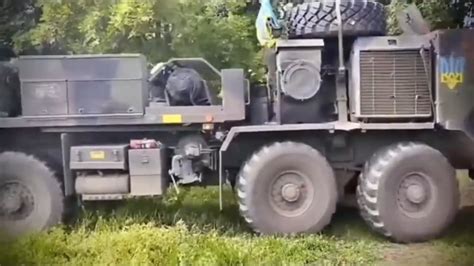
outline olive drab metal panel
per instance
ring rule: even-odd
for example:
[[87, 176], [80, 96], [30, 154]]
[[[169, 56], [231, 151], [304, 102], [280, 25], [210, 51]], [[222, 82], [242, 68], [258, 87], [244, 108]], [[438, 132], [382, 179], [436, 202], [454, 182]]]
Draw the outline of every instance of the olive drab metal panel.
[[99, 114], [142, 113], [144, 104], [142, 95], [140, 93], [136, 93], [133, 88], [140, 88], [140, 81], [134, 80], [102, 81], [91, 81], [72, 81], [68, 83], [68, 114]]
[[67, 115], [68, 110], [67, 101], [67, 86], [66, 81], [61, 81], [36, 82], [23, 82], [21, 94], [22, 102], [22, 112], [24, 116], [33, 116], [40, 115], [38, 116], [55, 115]]
[[67, 80], [65, 76], [66, 71], [61, 57], [55, 56], [51, 57], [42, 57], [40, 60], [39, 57], [20, 57], [18, 63], [21, 88], [22, 115], [27, 116], [56, 115], [67, 115]]
[[162, 157], [163, 151], [160, 149], [133, 149], [129, 151], [130, 175], [161, 175], [162, 173], [163, 162], [162, 161], [163, 155]]
[[146, 70], [146, 61], [143, 55], [125, 55], [85, 55], [63, 56], [27, 56], [19, 58], [19, 70], [22, 89], [23, 115], [28, 116], [61, 115], [92, 115], [127, 114], [143, 114], [147, 97], [147, 86], [146, 81], [148, 74]]
[[436, 32], [434, 37], [436, 49], [437, 72], [436, 79], [436, 95], [438, 95], [437, 112], [437, 122], [447, 129], [452, 130], [460, 130], [465, 132], [474, 138], [474, 49], [474, 30], [460, 29], [456, 30], [444, 30]]
[[124, 144], [119, 145], [101, 146], [75, 146], [71, 147], [70, 156], [70, 169], [74, 170], [95, 169], [102, 169], [100, 170], [108, 169], [125, 170], [128, 168], [127, 161], [128, 155], [127, 151], [128, 149], [128, 145]]
[[131, 195], [137, 196], [144, 195], [162, 195], [168, 186], [166, 159], [166, 149], [163, 147], [156, 149], [133, 149], [129, 150], [130, 186], [131, 184]]
[[308, 100], [314, 97], [319, 92], [322, 82], [322, 78], [320, 73], [322, 61], [322, 50], [324, 47], [324, 41], [321, 39], [316, 39], [312, 40], [291, 40], [279, 41], [277, 44], [278, 51], [277, 56], [277, 63], [278, 73], [282, 73], [279, 79], [282, 92], [286, 95], [297, 100]]
[[75, 180], [75, 192], [78, 194], [100, 195], [107, 194], [128, 194], [130, 191], [130, 177], [126, 174], [120, 174], [115, 174], [103, 175], [94, 175], [78, 176]]

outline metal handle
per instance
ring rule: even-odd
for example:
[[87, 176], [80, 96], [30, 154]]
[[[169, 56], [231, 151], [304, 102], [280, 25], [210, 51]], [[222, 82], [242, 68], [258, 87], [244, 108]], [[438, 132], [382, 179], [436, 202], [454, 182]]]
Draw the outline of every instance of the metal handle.
[[119, 162], [120, 160], [119, 154], [120, 156], [120, 154], [118, 150], [113, 150], [113, 152], [112, 152], [114, 157], [114, 161]]
[[77, 151], [75, 152], [76, 158], [76, 160], [79, 162], [83, 161], [82, 160], [82, 156], [81, 151]]
[[337, 20], [339, 25], [338, 30], [338, 38], [339, 58], [339, 69], [341, 70], [345, 70], [344, 61], [343, 39], [343, 25], [342, 21], [341, 8], [340, 9], [341, 4], [341, 0], [336, 0], [336, 10]]
[[250, 81], [247, 79], [245, 79], [246, 85], [247, 94], [247, 98], [245, 104], [248, 105], [249, 105], [251, 100], [250, 93]]

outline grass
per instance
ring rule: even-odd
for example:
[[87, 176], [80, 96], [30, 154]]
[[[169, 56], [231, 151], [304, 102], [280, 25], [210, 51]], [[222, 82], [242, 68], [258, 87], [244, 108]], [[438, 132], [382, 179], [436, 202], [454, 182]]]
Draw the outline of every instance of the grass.
[[336, 265], [357, 264], [373, 264], [377, 258], [374, 249], [374, 242], [363, 240], [346, 240], [330, 235], [317, 235], [301, 237], [263, 237], [254, 235], [243, 223], [238, 213], [232, 194], [227, 190], [225, 209], [220, 213], [218, 206], [218, 193], [216, 189], [203, 189], [197, 188], [186, 192], [178, 197], [173, 194], [163, 200], [133, 200], [115, 208], [100, 207], [93, 211], [95, 206], [89, 206], [76, 224], [55, 229], [49, 232], [30, 236], [2, 248], [0, 252], [0, 264], [5, 265], [31, 264], [52, 265], [70, 264], [75, 265], [183, 265], [299, 265], [312, 263]]
[[216, 189], [194, 188], [179, 195], [171, 194], [162, 200], [131, 200], [119, 206], [107, 207], [89, 204], [76, 223], [24, 238], [14, 243], [0, 245], [0, 265], [157, 265], [292, 265], [315, 264], [342, 265], [408, 264], [413, 265], [474, 265], [474, 209], [467, 209], [461, 213], [456, 223], [444, 238], [429, 243], [414, 245], [396, 245], [371, 232], [359, 217], [355, 209], [340, 209], [334, 218], [332, 225], [321, 234], [305, 236], [281, 237], [264, 237], [253, 234], [246, 226], [238, 214], [237, 208], [231, 191], [226, 191], [224, 211], [220, 212], [218, 205], [218, 193]]

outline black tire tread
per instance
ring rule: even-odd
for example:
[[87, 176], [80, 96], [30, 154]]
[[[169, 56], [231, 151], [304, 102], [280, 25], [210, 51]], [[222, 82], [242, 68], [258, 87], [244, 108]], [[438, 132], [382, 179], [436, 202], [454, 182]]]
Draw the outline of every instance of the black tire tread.
[[[14, 166], [15, 165], [20, 165], [24, 166], [22, 170], [25, 173], [30, 172], [31, 176], [35, 176], [42, 179], [51, 196], [51, 213], [41, 213], [41, 215], [48, 215], [48, 216], [45, 222], [36, 226], [34, 231], [40, 231], [48, 229], [61, 223], [64, 211], [64, 199], [61, 185], [55, 174], [51, 169], [47, 167], [47, 164], [32, 155], [28, 155], [20, 152], [5, 152], [0, 154], [0, 161], [5, 164]], [[26, 233], [30, 233], [28, 232], [21, 232], [21, 234]], [[3, 171], [7, 171], [4, 169], [0, 171]], [[39, 195], [33, 195], [36, 197]], [[16, 238], [16, 235], [12, 236]]]
[[[255, 153], [245, 162], [238, 175], [237, 188], [237, 197], [240, 215], [241, 215], [252, 230], [258, 233], [262, 233], [254, 223], [249, 211], [249, 207], [245, 201], [247, 197], [246, 184], [250, 180], [246, 177], [254, 175], [249, 175], [250, 170], [252, 172], [252, 168], [261, 163], [262, 159], [272, 154], [274, 150], [278, 150], [282, 149], [287, 150], [297, 147], [302, 150], [316, 155], [316, 156], [324, 158], [321, 154], [310, 146], [294, 142], [288, 141], [286, 142], [278, 142], [265, 146]], [[330, 211], [331, 214], [323, 218], [323, 219], [319, 225], [324, 227], [329, 225], [336, 210], [336, 203]], [[320, 229], [313, 228], [308, 231], [316, 232]], [[328, 162], [326, 166], [332, 169]], [[337, 195], [337, 189], [333, 192]]]
[[[335, 0], [319, 0], [321, 1], [308, 2], [300, 4], [293, 8], [288, 20], [289, 38], [306, 38], [311, 37], [316, 38], [337, 36], [338, 30], [338, 24], [336, 12], [336, 4]], [[341, 12], [344, 35], [355, 36], [377, 36], [386, 34], [386, 16], [385, 7], [380, 3], [369, 0], [343, 0], [341, 3]]]
[[[384, 224], [384, 218], [380, 214], [379, 205], [377, 202], [378, 198], [377, 197], [380, 181], [382, 177], [382, 169], [383, 169], [398, 156], [403, 156], [404, 153], [410, 150], [419, 149], [429, 152], [434, 152], [438, 154], [439, 158], [443, 158], [448, 165], [449, 163], [442, 153], [434, 149], [427, 145], [414, 142], [404, 142], [389, 146], [381, 150], [372, 156], [370, 160], [365, 164], [363, 173], [359, 175], [359, 180], [356, 192], [357, 201], [359, 206], [359, 211], [361, 216], [371, 229], [399, 243], [408, 243], [412, 242], [411, 240], [401, 239], [392, 233]], [[434, 233], [434, 234], [416, 242], [420, 242], [434, 238], [439, 232]], [[455, 218], [454, 214], [449, 217], [451, 223]], [[455, 182], [458, 182], [456, 178]]]

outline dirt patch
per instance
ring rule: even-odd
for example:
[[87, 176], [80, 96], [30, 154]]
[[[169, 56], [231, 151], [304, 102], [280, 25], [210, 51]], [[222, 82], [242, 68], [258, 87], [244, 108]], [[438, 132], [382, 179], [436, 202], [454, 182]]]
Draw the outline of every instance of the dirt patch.
[[461, 196], [461, 202], [464, 207], [474, 206], [474, 183], [470, 182], [466, 187], [462, 189]]
[[461, 181], [462, 209], [459, 213], [455, 222], [451, 227], [443, 238], [428, 243], [407, 245], [388, 244], [384, 250], [383, 261], [377, 265], [413, 265], [420, 266], [427, 265], [431, 266], [438, 265], [474, 265], [474, 182], [463, 180]]
[[406, 245], [389, 245], [385, 248], [383, 261], [378, 265], [415, 265], [419, 266], [426, 265], [474, 265], [474, 207], [467, 207], [460, 212], [456, 221], [447, 233], [445, 237], [429, 243]]
[[434, 248], [432, 244], [417, 244], [415, 245], [394, 245], [387, 247], [385, 253], [383, 261], [380, 265], [415, 265], [419, 266], [424, 265], [452, 265], [456, 263], [453, 261], [449, 261], [445, 256], [442, 251]]

